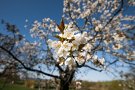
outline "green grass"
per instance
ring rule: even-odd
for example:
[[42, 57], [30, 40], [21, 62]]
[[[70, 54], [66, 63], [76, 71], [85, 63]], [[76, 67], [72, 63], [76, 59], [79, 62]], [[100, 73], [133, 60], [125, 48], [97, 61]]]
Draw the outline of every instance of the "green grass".
[[[113, 81], [99, 82], [93, 82], [83, 81], [82, 84], [82, 90], [124, 90], [121, 88], [124, 88], [118, 85], [123, 81], [121, 81], [117, 80], [119, 81], [115, 80]], [[0, 90], [35, 90], [37, 89], [32, 89], [25, 87], [23, 81], [22, 81], [18, 83], [13, 85], [11, 84], [6, 84], [6, 85], [3, 89], [1, 88], [4, 82], [2, 81], [4, 80], [0, 80]], [[52, 89], [47, 89], [50, 90], [54, 90]], [[75, 89], [70, 89], [73, 90]]]
[[[30, 89], [20, 85], [9, 85], [9, 84], [5, 86], [2, 90], [36, 90], [34, 89]], [[1, 90], [2, 85], [0, 85], [0, 90]]]
[[118, 85], [122, 83], [122, 81], [118, 80], [113, 80], [115, 81], [111, 81], [97, 82], [92, 82], [84, 81], [82, 82], [82, 86], [84, 89], [82, 90], [123, 90], [123, 87]]

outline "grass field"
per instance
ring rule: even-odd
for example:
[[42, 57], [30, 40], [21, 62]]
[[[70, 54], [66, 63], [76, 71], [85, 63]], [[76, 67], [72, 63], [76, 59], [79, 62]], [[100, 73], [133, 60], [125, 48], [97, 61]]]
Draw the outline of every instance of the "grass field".
[[0, 85], [0, 90], [36, 90], [34, 89], [30, 89], [25, 87], [21, 85], [7, 85], [3, 88], [2, 89], [2, 85]]
[[[120, 81], [110, 81], [106, 82], [108, 81], [104, 82], [93, 82], [83, 81], [82, 84], [82, 90], [123, 90], [123, 87], [122, 87], [118, 85], [122, 82]], [[16, 84], [6, 84], [4, 87], [5, 88], [1, 88], [3, 87], [3, 82], [4, 83], [1, 79], [0, 82], [0, 90], [36, 90], [39, 88], [33, 89], [31, 89], [24, 86], [24, 84], [18, 84], [20, 83]], [[55, 90], [53, 89], [46, 89], [49, 90]], [[73, 90], [72, 88], [71, 90]]]

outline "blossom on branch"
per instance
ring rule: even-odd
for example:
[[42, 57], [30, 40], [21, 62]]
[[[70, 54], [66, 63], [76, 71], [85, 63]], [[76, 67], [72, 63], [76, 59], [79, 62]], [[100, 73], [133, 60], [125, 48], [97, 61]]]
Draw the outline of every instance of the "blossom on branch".
[[[75, 60], [78, 64], [82, 64], [84, 63], [90, 59], [91, 59], [91, 54], [90, 56], [91, 49], [94, 47], [89, 43], [88, 42], [91, 38], [91, 36], [85, 31], [86, 32], [81, 32], [75, 28], [71, 27], [71, 25], [70, 24], [65, 27], [65, 25], [63, 24], [62, 23], [65, 23], [62, 20], [61, 24], [57, 27], [60, 29], [60, 33], [56, 35], [56, 38], [59, 40], [48, 39], [48, 44], [51, 49], [54, 49], [51, 51], [53, 51], [57, 58], [57, 62], [59, 62], [59, 65], [65, 65], [63, 64], [71, 66], [75, 64]], [[104, 64], [104, 62], [102, 59], [98, 61], [102, 62], [100, 63], [103, 64]]]

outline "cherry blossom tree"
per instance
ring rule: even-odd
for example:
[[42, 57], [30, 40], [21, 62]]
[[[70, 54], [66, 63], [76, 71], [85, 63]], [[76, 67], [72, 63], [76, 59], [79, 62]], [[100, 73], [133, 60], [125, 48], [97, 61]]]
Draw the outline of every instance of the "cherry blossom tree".
[[129, 70], [125, 73], [122, 72], [121, 77], [122, 77], [124, 81], [122, 82], [121, 86], [123, 86], [123, 90], [129, 90], [127, 89], [131, 90], [134, 90], [135, 88], [134, 83], [135, 85], [135, 75], [134, 70], [135, 72], [135, 66], [134, 65], [130, 65]]
[[[13, 59], [18, 62], [20, 66], [27, 70], [36, 72], [41, 73], [47, 76], [59, 79], [60, 90], [69, 90], [69, 86], [79, 68], [83, 68], [83, 67], [91, 69], [100, 72], [107, 69], [110, 66], [119, 63], [134, 64], [135, 56], [135, 36], [134, 38], [135, 33], [134, 31], [135, 27], [134, 23], [135, 18], [134, 13], [131, 12], [131, 15], [126, 15], [127, 10], [131, 7], [134, 8], [135, 3], [134, 0], [64, 0], [63, 15], [60, 24], [58, 24], [53, 20], [49, 18], [44, 18], [41, 22], [36, 20], [35, 20], [30, 29], [30, 34], [34, 41], [28, 41], [25, 37], [20, 34], [16, 26], [5, 22], [2, 22], [6, 25], [8, 33], [4, 33], [4, 32], [0, 34], [0, 49], [2, 53], [1, 55], [2, 59], [0, 60], [5, 60], [7, 57]], [[40, 64], [44, 64], [38, 68], [41, 69], [34, 69], [33, 67]], [[43, 65], [50, 71], [46, 73], [46, 69], [42, 70]], [[114, 58], [108, 58], [109, 56]]]

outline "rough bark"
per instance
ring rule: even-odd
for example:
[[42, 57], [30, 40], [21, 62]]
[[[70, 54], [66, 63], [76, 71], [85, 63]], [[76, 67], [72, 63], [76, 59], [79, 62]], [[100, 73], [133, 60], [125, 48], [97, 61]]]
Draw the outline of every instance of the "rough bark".
[[69, 90], [69, 87], [70, 83], [68, 81], [62, 80], [60, 82], [60, 90]]
[[66, 72], [61, 72], [60, 74], [61, 78], [60, 83], [60, 89], [58, 90], [69, 90], [69, 87], [72, 81], [74, 76], [75, 70], [70, 70], [67, 68]]

